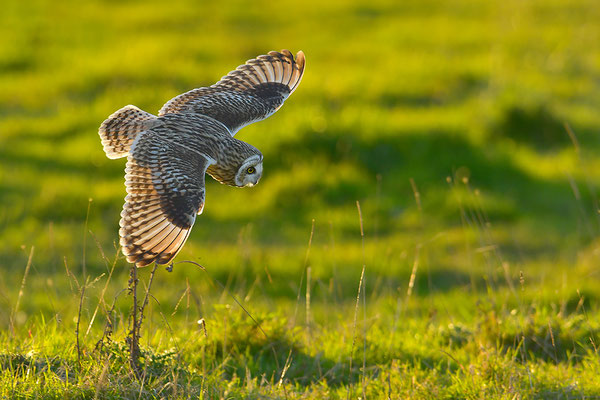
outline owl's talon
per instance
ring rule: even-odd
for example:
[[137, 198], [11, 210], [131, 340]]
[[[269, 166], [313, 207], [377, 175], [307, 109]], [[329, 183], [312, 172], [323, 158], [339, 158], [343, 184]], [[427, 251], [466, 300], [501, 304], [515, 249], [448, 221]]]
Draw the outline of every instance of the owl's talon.
[[174, 265], [172, 261], [171, 263], [167, 265], [165, 269], [166, 269], [167, 272], [172, 272], [173, 270], [173, 265]]

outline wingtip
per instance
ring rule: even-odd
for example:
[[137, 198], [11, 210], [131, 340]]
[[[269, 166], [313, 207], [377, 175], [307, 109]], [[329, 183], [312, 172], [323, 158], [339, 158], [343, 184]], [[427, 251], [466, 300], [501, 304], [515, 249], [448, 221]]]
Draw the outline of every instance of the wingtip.
[[283, 49], [279, 51], [281, 52], [271, 51], [267, 53], [270, 55], [283, 55], [288, 58], [289, 58], [295, 62], [295, 63], [301, 65], [299, 64], [304, 65], [305, 61], [305, 55], [303, 51], [301, 50], [297, 52], [295, 58], [291, 51], [287, 49]]
[[[299, 69], [303, 70], [305, 63], [305, 55], [303, 51], [301, 50], [297, 52], [295, 58], [289, 49], [282, 49], [279, 53], [291, 59], [298, 65]], [[272, 54], [277, 54], [276, 52], [272, 51], [268, 54], [274, 53]]]
[[301, 72], [303, 72], [305, 65], [305, 56], [303, 51], [301, 50], [297, 52], [296, 57], [296, 63], [298, 66]]
[[305, 57], [304, 52], [301, 50], [296, 53], [295, 60], [292, 56], [292, 59], [295, 65], [296, 71], [292, 78], [293, 84], [291, 80], [289, 84], [290, 86], [290, 95], [294, 92], [297, 87], [302, 79], [304, 73], [305, 65]]

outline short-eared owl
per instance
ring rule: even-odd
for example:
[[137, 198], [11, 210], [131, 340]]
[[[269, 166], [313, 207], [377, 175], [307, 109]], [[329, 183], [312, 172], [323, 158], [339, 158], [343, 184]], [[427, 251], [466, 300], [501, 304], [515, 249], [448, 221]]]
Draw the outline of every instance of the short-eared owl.
[[168, 264], [183, 246], [198, 215], [202, 212], [205, 201], [205, 172], [223, 184], [240, 187], [256, 185], [261, 178], [263, 156], [259, 150], [249, 144], [234, 138], [235, 133], [244, 126], [267, 117], [276, 112], [299, 84], [304, 73], [305, 59], [301, 51], [294, 57], [287, 49], [259, 56], [238, 67], [212, 86], [194, 89], [169, 100], [155, 116], [131, 105], [126, 106], [114, 113], [100, 125], [99, 132], [106, 156], [113, 159], [127, 156], [125, 182], [127, 194], [120, 221], [120, 245], [128, 261], [140, 267], [151, 263]]

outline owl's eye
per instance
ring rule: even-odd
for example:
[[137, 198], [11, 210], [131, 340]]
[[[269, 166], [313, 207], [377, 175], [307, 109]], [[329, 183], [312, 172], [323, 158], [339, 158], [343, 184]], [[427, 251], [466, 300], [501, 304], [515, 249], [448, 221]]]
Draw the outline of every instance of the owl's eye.
[[249, 174], [254, 174], [256, 170], [254, 167], [248, 167], [246, 171]]

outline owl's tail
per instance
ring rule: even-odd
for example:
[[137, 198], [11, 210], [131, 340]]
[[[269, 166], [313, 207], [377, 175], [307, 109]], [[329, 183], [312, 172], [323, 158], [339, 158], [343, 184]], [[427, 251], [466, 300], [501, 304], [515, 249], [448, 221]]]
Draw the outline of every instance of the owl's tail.
[[108, 117], [101, 125], [99, 129], [99, 133], [104, 150], [108, 158], [114, 159], [123, 157], [128, 154], [135, 139], [139, 134], [155, 125], [158, 121], [157, 117], [138, 108], [132, 105], [128, 105], [120, 109]]

